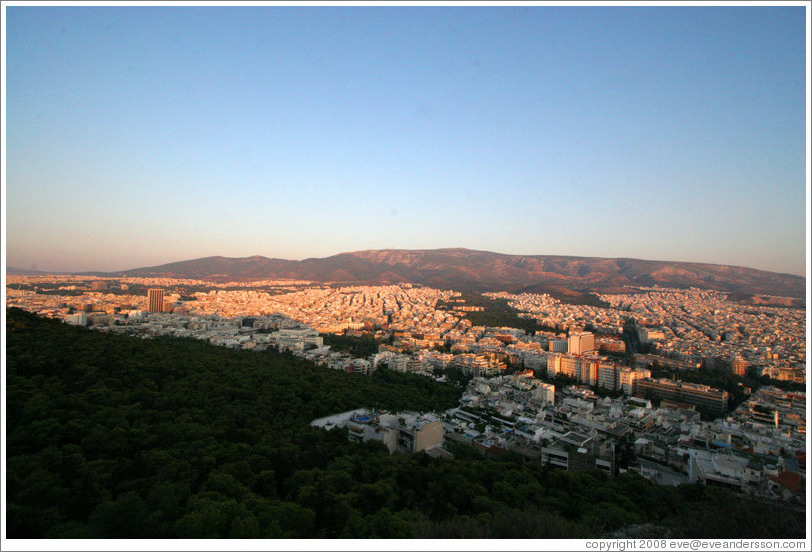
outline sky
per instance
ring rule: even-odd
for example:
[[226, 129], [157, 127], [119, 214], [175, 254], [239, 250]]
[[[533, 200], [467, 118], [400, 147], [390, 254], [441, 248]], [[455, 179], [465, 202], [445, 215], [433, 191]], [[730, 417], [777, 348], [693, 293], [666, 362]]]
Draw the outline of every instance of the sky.
[[75, 271], [114, 271], [216, 255], [302, 259], [368, 249], [424, 249], [457, 247], [527, 255], [567, 255], [719, 263], [803, 275], [807, 266], [807, 13], [802, 4], [783, 6], [425, 6], [42, 6], [5, 4], [4, 224], [6, 266], [28, 269]]

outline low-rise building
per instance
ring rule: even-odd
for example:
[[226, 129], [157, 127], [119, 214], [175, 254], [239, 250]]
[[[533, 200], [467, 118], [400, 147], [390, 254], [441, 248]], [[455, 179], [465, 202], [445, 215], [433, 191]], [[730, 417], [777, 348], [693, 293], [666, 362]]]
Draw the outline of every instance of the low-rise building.
[[644, 378], [638, 381], [636, 394], [640, 396], [671, 400], [693, 404], [710, 414], [719, 415], [723, 414], [727, 411], [729, 396], [728, 392], [712, 388], [708, 386], [688, 383], [677, 380], [657, 379]]

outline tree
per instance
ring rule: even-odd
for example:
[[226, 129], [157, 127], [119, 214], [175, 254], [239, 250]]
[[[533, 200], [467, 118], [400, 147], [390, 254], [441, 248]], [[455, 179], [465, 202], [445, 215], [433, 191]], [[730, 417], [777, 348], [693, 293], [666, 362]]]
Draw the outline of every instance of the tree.
[[633, 432], [629, 432], [616, 444], [615, 455], [618, 468], [627, 469], [637, 461], [635, 450], [635, 437]]
[[105, 502], [99, 505], [90, 516], [89, 521], [90, 525], [94, 527], [99, 534], [105, 538], [154, 538], [158, 536], [153, 533], [147, 522], [148, 510], [146, 502], [134, 491], [130, 491], [121, 495], [113, 501]]

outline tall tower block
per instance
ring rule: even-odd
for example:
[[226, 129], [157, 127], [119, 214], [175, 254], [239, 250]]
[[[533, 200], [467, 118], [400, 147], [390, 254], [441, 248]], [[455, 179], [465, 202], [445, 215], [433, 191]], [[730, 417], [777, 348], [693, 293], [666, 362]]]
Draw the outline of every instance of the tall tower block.
[[164, 302], [164, 289], [149, 289], [147, 294], [148, 300], [148, 312], [163, 312]]

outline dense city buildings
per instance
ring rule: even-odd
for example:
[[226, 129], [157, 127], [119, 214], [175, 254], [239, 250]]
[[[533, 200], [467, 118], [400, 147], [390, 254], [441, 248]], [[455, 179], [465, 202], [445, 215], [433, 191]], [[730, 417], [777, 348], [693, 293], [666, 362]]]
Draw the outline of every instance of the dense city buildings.
[[[583, 383], [602, 386], [610, 390], [621, 388], [621, 368], [660, 369], [690, 371], [701, 367], [741, 375], [746, 373], [797, 382], [804, 382], [806, 351], [804, 309], [760, 307], [729, 302], [718, 291], [641, 288], [637, 294], [600, 296], [613, 308], [563, 304], [545, 295], [492, 293], [487, 296], [506, 299], [524, 317], [532, 318], [545, 327], [558, 327], [560, 332], [539, 331], [534, 336], [511, 328], [491, 329], [470, 324], [462, 307], [466, 306], [454, 292], [409, 285], [335, 287], [299, 281], [275, 281], [212, 283], [196, 280], [124, 278], [93, 279], [76, 276], [8, 276], [7, 304], [65, 320], [70, 323], [123, 331], [137, 324], [150, 324], [152, 333], [170, 332], [170, 318], [157, 325], [147, 314], [172, 313], [184, 317], [182, 333], [210, 332], [215, 317], [222, 320], [284, 316], [319, 333], [363, 332], [388, 341], [383, 351], [412, 357], [411, 362], [397, 356], [391, 363], [403, 371], [419, 371], [428, 365], [446, 367], [451, 364], [473, 375], [501, 373], [510, 363], [546, 370], [550, 376], [561, 373]], [[649, 352], [626, 351], [623, 328], [633, 317], [640, 343], [646, 345]], [[260, 347], [264, 338], [241, 329], [241, 335]], [[629, 364], [619, 364], [616, 354], [634, 353]], [[450, 311], [436, 308], [440, 302], [455, 305]], [[137, 285], [143, 295], [131, 294]]]
[[553, 386], [539, 381], [527, 372], [512, 375], [474, 378], [469, 382], [458, 407], [438, 413], [396, 415], [363, 408], [312, 421], [312, 425], [323, 428], [346, 427], [350, 441], [382, 441], [392, 453], [414, 454], [413, 440], [401, 438], [404, 429], [414, 435], [427, 430], [424, 450], [435, 456], [443, 456], [456, 444], [465, 443], [484, 456], [498, 456], [510, 451], [532, 460], [572, 472], [596, 470], [614, 474], [632, 470], [662, 485], [700, 483], [723, 486], [754, 496], [804, 503], [806, 394], [787, 392], [765, 386], [727, 417], [704, 422], [693, 405], [665, 399], [657, 407], [648, 399], [624, 396], [600, 398], [587, 388], [570, 386], [557, 393]]
[[[797, 477], [804, 477], [806, 395], [762, 387], [731, 413], [729, 392], [674, 379], [651, 378], [656, 369], [681, 374], [704, 368], [735, 375], [768, 376], [776, 380], [805, 381], [805, 310], [736, 304], [719, 292], [641, 288], [634, 294], [600, 296], [610, 307], [563, 304], [544, 294], [486, 294], [507, 301], [521, 317], [535, 320], [543, 329], [534, 333], [511, 327], [473, 325], [468, 318], [486, 307], [469, 308], [459, 293], [408, 284], [368, 286], [335, 286], [305, 282], [278, 281], [211, 283], [195, 280], [121, 278], [100, 280], [75, 276], [8, 277], [6, 304], [102, 331], [148, 337], [163, 336], [190, 337], [233, 349], [285, 351], [322, 367], [363, 376], [384, 368], [446, 381], [454, 372], [469, 381], [458, 408], [434, 414], [376, 412], [365, 408], [330, 423], [348, 428], [352, 440], [379, 440], [393, 453], [425, 452], [443, 457], [452, 443], [467, 443], [486, 456], [513, 451], [527, 459], [574, 471], [597, 469], [613, 474], [632, 469], [664, 485], [700, 481], [722, 484], [756, 495], [797, 500]], [[329, 335], [375, 342], [375, 352], [355, 355], [327, 344]]]
[[[533, 319], [544, 326], [557, 327], [562, 331], [579, 332], [587, 325], [602, 336], [596, 339], [596, 344], [607, 343], [607, 338], [622, 336], [625, 323], [634, 320], [639, 342], [651, 352], [650, 356], [635, 357], [643, 364], [690, 371], [700, 367], [737, 374], [749, 369], [758, 375], [768, 375], [774, 379], [804, 382], [806, 367], [806, 336], [805, 309], [745, 304], [729, 301], [727, 293], [693, 288], [684, 290], [655, 287], [639, 287], [633, 294], [596, 294], [610, 308], [563, 304], [544, 294], [487, 293], [489, 297], [505, 299], [524, 316]], [[564, 352], [562, 343], [551, 341], [551, 351]], [[618, 345], [610, 345], [603, 350], [620, 349]]]

